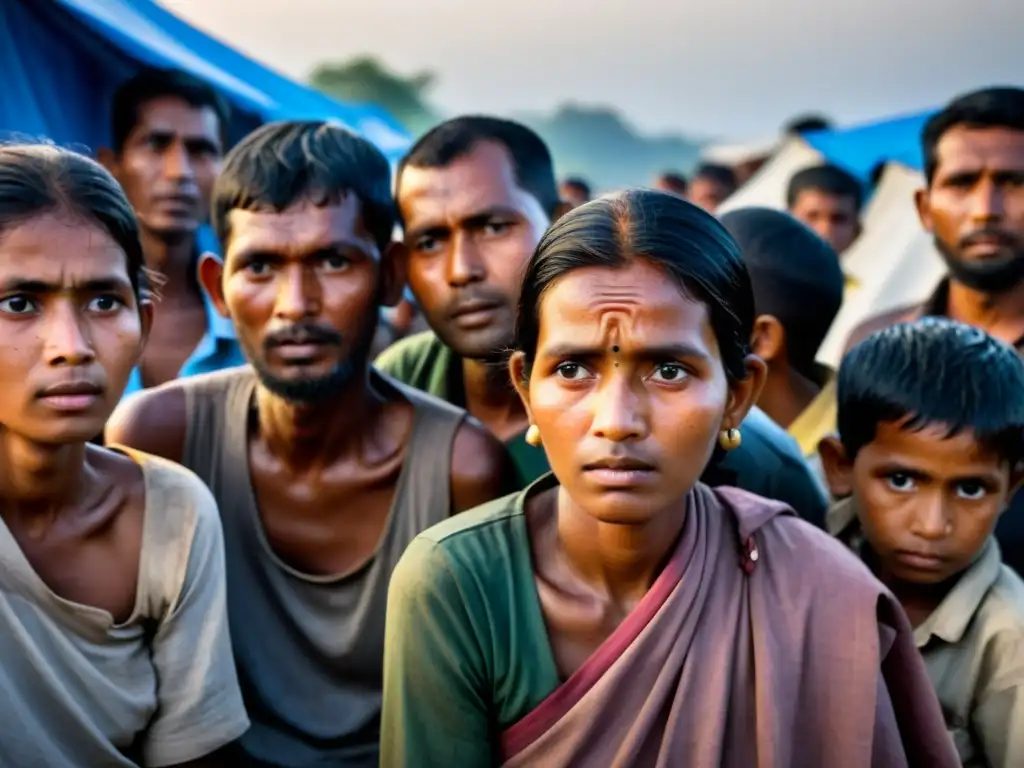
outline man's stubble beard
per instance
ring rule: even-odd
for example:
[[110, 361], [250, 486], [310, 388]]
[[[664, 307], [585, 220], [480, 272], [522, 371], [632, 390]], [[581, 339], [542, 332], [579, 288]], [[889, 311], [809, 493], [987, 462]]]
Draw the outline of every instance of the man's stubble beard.
[[982, 260], [969, 260], [960, 255], [957, 249], [943, 242], [938, 236], [933, 236], [933, 242], [938, 252], [946, 265], [951, 279], [974, 291], [984, 294], [998, 295], [1010, 292], [1024, 282], [1024, 252], [1017, 250], [1006, 256]]
[[340, 360], [328, 373], [318, 377], [301, 379], [286, 379], [275, 375], [268, 370], [261, 355], [255, 354], [247, 345], [243, 345], [243, 352], [253, 368], [261, 385], [273, 394], [290, 403], [300, 405], [316, 405], [328, 402], [342, 393], [358, 378], [365, 378], [369, 367], [372, 348], [378, 323], [377, 314], [379, 310], [374, 309], [373, 321], [364, 326], [357, 341], [344, 360]]

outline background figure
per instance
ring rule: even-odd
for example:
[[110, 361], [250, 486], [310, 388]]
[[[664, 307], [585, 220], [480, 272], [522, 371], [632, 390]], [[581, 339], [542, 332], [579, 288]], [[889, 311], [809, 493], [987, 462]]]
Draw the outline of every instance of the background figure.
[[592, 190], [590, 185], [586, 181], [579, 177], [571, 177], [564, 180], [560, 186], [560, 193], [562, 201], [566, 203], [570, 208], [574, 208], [587, 202], [592, 198]]
[[659, 175], [654, 182], [654, 189], [671, 193], [686, 198], [689, 188], [689, 184], [686, 178], [683, 174], [672, 171], [666, 171]]
[[783, 134], [789, 136], [801, 136], [805, 134], [818, 131], [829, 130], [833, 127], [830, 119], [822, 115], [810, 113], [795, 117], [788, 122], [783, 128]]
[[823, 164], [800, 170], [790, 180], [786, 193], [787, 207], [790, 213], [813, 230], [831, 246], [840, 258], [855, 241], [861, 232], [860, 214], [863, 202], [863, 189], [861, 183], [852, 175], [835, 165]]
[[736, 190], [738, 185], [734, 172], [728, 167], [715, 164], [702, 164], [696, 170], [688, 186], [687, 196], [689, 200], [711, 213], [715, 212], [720, 204]]
[[172, 379], [241, 364], [245, 360], [235, 342], [230, 324], [220, 319], [199, 285], [197, 272], [201, 249], [196, 236], [208, 217], [212, 189], [223, 159], [228, 106], [210, 86], [181, 71], [148, 69], [123, 84], [114, 95], [111, 115], [113, 148], [101, 150], [99, 158], [121, 184], [138, 218], [147, 268], [155, 273], [156, 308], [152, 333], [141, 361], [130, 380], [125, 394]]
[[832, 431], [835, 420], [835, 394], [830, 371], [816, 362], [816, 354], [843, 302], [844, 279], [834, 250], [812, 231], [788, 214], [767, 208], [745, 208], [724, 214], [720, 220], [740, 246], [752, 285], [756, 314], [751, 345], [753, 352], [767, 363], [768, 375], [757, 404], [796, 439], [804, 456], [822, 479], [817, 451], [819, 441]]

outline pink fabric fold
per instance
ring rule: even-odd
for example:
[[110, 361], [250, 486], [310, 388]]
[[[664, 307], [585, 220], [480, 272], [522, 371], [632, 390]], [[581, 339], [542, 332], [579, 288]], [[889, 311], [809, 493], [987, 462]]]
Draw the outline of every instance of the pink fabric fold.
[[502, 737], [503, 765], [587, 768], [809, 768], [828, 765], [832, 768], [956, 768], [959, 763], [905, 615], [890, 594], [843, 545], [791, 515], [786, 507], [737, 490], [696, 487], [690, 494], [686, 527], [670, 561], [640, 604], [580, 669]]

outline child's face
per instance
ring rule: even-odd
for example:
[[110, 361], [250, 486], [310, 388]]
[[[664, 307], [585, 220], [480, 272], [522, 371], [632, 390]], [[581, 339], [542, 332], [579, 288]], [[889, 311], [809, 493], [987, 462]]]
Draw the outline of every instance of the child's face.
[[874, 440], [859, 452], [851, 468], [847, 466], [849, 482], [858, 508], [862, 529], [881, 567], [888, 576], [905, 582], [924, 585], [940, 583], [965, 569], [989, 537], [1012, 489], [1010, 466], [996, 454], [983, 448], [969, 430], [948, 438], [941, 424], [916, 431], [900, 428], [900, 423], [880, 423]]

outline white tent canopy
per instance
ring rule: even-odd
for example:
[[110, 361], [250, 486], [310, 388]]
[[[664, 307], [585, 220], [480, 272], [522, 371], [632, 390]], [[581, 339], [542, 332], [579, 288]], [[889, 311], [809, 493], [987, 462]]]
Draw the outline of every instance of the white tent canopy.
[[839, 364], [849, 333], [860, 323], [877, 314], [925, 301], [945, 274], [945, 266], [935, 249], [930, 236], [922, 229], [913, 201], [914, 191], [924, 185], [921, 173], [897, 164], [888, 164], [876, 192], [864, 211], [862, 235], [846, 253], [843, 260], [844, 269], [857, 283], [856, 288], [848, 291], [841, 309], [818, 353], [818, 361], [834, 367]]
[[779, 140], [776, 136], [770, 139], [742, 143], [722, 144], [715, 144], [705, 147], [701, 154], [701, 161], [721, 164], [729, 166], [737, 165], [762, 158], [773, 154], [779, 145]]
[[800, 170], [824, 162], [823, 156], [799, 137], [791, 137], [783, 143], [775, 154], [742, 186], [718, 207], [719, 214], [740, 208], [755, 206], [786, 209], [786, 191], [791, 177]]

